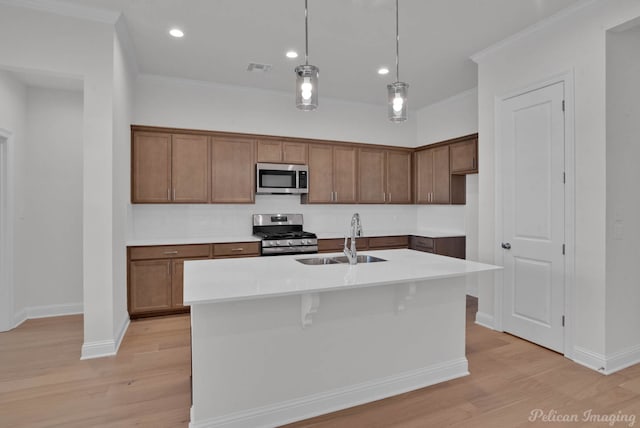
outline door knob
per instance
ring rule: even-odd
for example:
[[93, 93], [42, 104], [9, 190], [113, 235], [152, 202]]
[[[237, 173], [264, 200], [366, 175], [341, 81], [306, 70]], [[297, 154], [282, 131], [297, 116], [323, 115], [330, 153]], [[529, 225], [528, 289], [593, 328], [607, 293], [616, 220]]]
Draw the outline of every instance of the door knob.
[[511, 248], [511, 247], [510, 243], [502, 243], [501, 245], [503, 249], [510, 250]]

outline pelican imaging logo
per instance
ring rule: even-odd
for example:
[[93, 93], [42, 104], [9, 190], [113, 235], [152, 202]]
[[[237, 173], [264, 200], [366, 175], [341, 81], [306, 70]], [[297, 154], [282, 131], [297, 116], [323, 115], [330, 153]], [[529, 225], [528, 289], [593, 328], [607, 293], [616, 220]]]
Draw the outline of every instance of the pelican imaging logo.
[[596, 412], [592, 409], [588, 409], [581, 413], [561, 413], [554, 409], [547, 410], [539, 409], [532, 409], [527, 420], [532, 422], [567, 423], [577, 423], [586, 424], [590, 423], [605, 424], [612, 427], [619, 423], [629, 427], [634, 427], [636, 420], [636, 415], [624, 413], [620, 410], [615, 413], [609, 413], [601, 414]]

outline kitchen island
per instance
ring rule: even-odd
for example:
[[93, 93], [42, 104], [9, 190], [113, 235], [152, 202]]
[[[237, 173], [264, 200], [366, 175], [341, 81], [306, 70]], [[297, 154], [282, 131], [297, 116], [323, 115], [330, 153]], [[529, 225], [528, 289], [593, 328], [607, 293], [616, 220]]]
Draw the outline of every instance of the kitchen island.
[[465, 277], [499, 269], [495, 266], [403, 249], [362, 252], [387, 260], [377, 263], [305, 265], [295, 260], [301, 258], [340, 256], [335, 254], [284, 256], [238, 259], [186, 261], [184, 272], [184, 301], [191, 306], [192, 364], [192, 405], [190, 427], [248, 427], [275, 426], [391, 396], [469, 374], [465, 352]]

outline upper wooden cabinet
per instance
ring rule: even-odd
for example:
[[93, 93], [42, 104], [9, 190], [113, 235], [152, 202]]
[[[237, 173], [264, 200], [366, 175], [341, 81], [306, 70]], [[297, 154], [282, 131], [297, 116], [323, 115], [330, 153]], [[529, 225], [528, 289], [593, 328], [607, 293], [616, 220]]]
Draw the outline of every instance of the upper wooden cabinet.
[[207, 203], [209, 198], [209, 175], [208, 152], [209, 148], [208, 137], [202, 136], [146, 132], [139, 132], [134, 134], [132, 145], [132, 203]]
[[309, 193], [303, 197], [304, 201], [310, 203], [321, 203], [325, 204], [336, 203], [357, 203], [357, 182], [356, 178], [357, 164], [357, 151], [355, 147], [326, 144], [310, 144], [309, 149]]
[[132, 125], [131, 203], [253, 203], [255, 199], [255, 162], [295, 164], [307, 164], [309, 168], [309, 193], [302, 196], [303, 203], [326, 204], [345, 203], [392, 204], [462, 204], [466, 202], [466, 175], [478, 172], [478, 134], [473, 134], [414, 149], [362, 144], [299, 139], [208, 131], [150, 127]]
[[308, 158], [308, 145], [305, 143], [287, 141], [265, 140], [259, 140], [257, 144], [257, 162], [294, 164], [307, 164]]
[[451, 181], [449, 167], [449, 145], [441, 146], [420, 150], [415, 153], [415, 170], [416, 168], [415, 183], [416, 192], [415, 199], [416, 203], [421, 204], [447, 204], [451, 203], [451, 194], [450, 185]]
[[211, 201], [217, 203], [253, 203], [255, 195], [255, 140], [231, 137], [213, 137], [211, 149]]
[[471, 136], [469, 139], [451, 144], [450, 146], [451, 164], [451, 174], [472, 174], [478, 172], [478, 164], [477, 159], [478, 147], [477, 145], [478, 141], [477, 136]]
[[407, 151], [400, 151], [369, 148], [359, 148], [358, 153], [358, 173], [359, 203], [375, 203], [380, 204], [384, 203], [407, 204], [411, 203], [411, 153]]

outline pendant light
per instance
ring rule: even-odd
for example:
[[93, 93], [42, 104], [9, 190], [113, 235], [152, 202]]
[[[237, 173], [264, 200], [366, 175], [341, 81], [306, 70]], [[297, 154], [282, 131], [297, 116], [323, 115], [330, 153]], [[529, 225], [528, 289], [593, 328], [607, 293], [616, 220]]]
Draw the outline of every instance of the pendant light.
[[387, 85], [388, 93], [388, 116], [391, 121], [397, 123], [402, 122], [407, 120], [407, 107], [408, 83], [400, 82], [399, 75], [399, 30], [398, 7], [398, 0], [396, 0], [396, 82]]
[[319, 68], [313, 65], [308, 65], [308, 15], [307, 0], [305, 0], [305, 64], [295, 67], [296, 81], [296, 107], [301, 110], [306, 111], [310, 111], [315, 110], [318, 106], [318, 84]]

